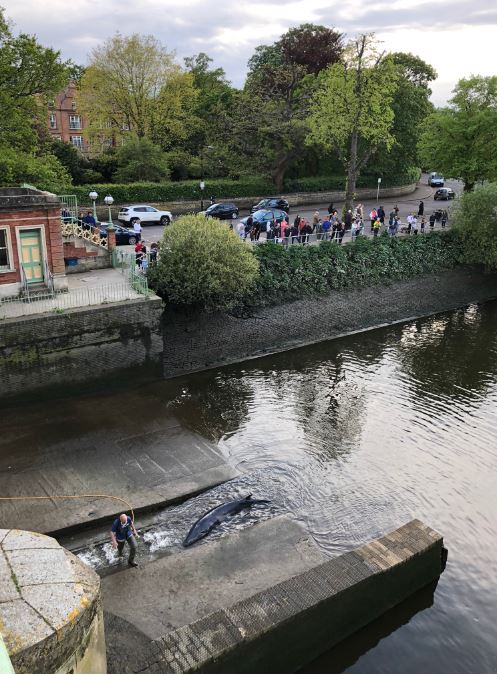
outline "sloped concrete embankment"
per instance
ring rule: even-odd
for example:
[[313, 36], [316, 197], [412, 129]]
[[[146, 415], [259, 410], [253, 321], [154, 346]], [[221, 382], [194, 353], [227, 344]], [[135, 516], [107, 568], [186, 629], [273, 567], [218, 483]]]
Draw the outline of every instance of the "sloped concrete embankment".
[[[439, 577], [442, 571], [443, 538], [417, 519], [386, 535], [328, 561], [296, 524], [284, 518], [277, 518], [229, 537], [157, 560], [145, 566], [138, 575], [131, 570], [105, 578], [102, 583], [106, 621], [109, 673], [190, 674], [197, 672], [204, 674], [285, 674], [295, 671]], [[130, 588], [140, 602], [129, 601], [121, 588]], [[122, 635], [132, 635], [132, 644]]]

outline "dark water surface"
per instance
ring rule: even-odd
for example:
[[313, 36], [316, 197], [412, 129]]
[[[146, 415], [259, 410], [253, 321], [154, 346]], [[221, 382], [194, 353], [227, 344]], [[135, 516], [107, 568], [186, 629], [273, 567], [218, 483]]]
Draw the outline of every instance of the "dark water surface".
[[[225, 500], [252, 492], [256, 498], [269, 498], [273, 503], [223, 525], [215, 536], [275, 514], [285, 513], [301, 523], [328, 555], [337, 555], [418, 517], [443, 534], [449, 553], [448, 566], [437, 586], [425, 589], [303, 670], [308, 674], [330, 674], [345, 671], [356, 674], [388, 673], [485, 674], [497, 671], [497, 302], [393, 327], [165, 382], [130, 387], [105, 402], [106, 409], [149, 409], [150, 419], [171, 414], [185, 430], [195, 431], [214, 443], [243, 476], [156, 516], [154, 526], [143, 535], [151, 554], [177, 547], [197, 514]], [[98, 568], [114, 559], [108, 544], [81, 555]], [[54, 414], [54, 403], [46, 403], [47, 416]]]
[[309, 674], [349, 671], [358, 674], [391, 673], [484, 674], [497, 671], [497, 303], [489, 303], [395, 327], [285, 353], [195, 376], [176, 383], [183, 388], [173, 407], [176, 415], [218, 441], [226, 457], [248, 477], [256, 496], [271, 497], [281, 511], [289, 513], [309, 531], [322, 549], [334, 556], [417, 517], [442, 533], [449, 551], [449, 562], [434, 594], [430, 587], [304, 670]]

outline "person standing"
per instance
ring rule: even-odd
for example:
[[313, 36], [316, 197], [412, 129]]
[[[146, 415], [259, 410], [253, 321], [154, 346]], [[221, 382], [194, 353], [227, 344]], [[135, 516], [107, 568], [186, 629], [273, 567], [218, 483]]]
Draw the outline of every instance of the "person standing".
[[135, 258], [136, 264], [139, 270], [141, 267], [143, 256], [143, 243], [140, 241], [138, 241], [135, 246]]
[[424, 217], [421, 218], [420, 226], [420, 230], [421, 234], [423, 234], [425, 233], [425, 229], [426, 221]]
[[345, 213], [344, 218], [344, 224], [346, 229], [350, 229], [352, 224], [352, 212], [350, 209]]
[[376, 221], [377, 217], [377, 210], [374, 208], [373, 208], [370, 213], [371, 232], [374, 233], [374, 225]]
[[138, 241], [141, 237], [141, 233], [142, 229], [141, 222], [139, 218], [137, 218], [133, 223], [133, 230], [136, 236], [137, 240]]
[[333, 214], [334, 208], [334, 204], [335, 203], [331, 202], [328, 208], [328, 214], [331, 215]]
[[150, 263], [153, 263], [157, 261], [157, 259], [159, 247], [158, 243], [154, 242], [153, 242], [150, 247]]
[[407, 233], [409, 236], [412, 232], [412, 224], [413, 226], [414, 215], [410, 213], [407, 217]]
[[419, 217], [424, 215], [424, 202], [421, 200], [419, 204], [418, 211], [418, 215]]
[[379, 218], [376, 218], [376, 219], [373, 224], [373, 235], [375, 239], [377, 237], [382, 224]]
[[323, 236], [323, 240], [328, 240], [329, 236], [329, 232], [331, 227], [331, 222], [328, 215], [322, 223], [321, 227], [322, 227]]
[[418, 235], [418, 221], [417, 217], [413, 215], [412, 220], [412, 231], [414, 235]]
[[361, 203], [359, 203], [356, 208], [356, 213], [361, 222], [362, 221], [364, 217], [364, 213], [363, 204]]
[[138, 538], [138, 534], [131, 517], [123, 513], [114, 521], [111, 530], [111, 535], [112, 547], [118, 551], [118, 555], [122, 557], [125, 543], [128, 543], [130, 550], [128, 560], [128, 565], [135, 567], [139, 565], [134, 561], [136, 553], [136, 542], [135, 537]]
[[448, 214], [447, 210], [444, 209], [442, 212], [441, 224], [442, 228], [445, 228], [446, 225], [448, 220]]
[[345, 222], [340, 222], [338, 227], [337, 234], [338, 244], [341, 245], [346, 231], [346, 226]]
[[380, 206], [377, 212], [377, 216], [380, 220], [380, 221], [383, 226], [385, 219], [385, 211], [383, 207], [384, 206]]
[[434, 213], [432, 213], [429, 218], [430, 230], [433, 231], [434, 229], [436, 217]]

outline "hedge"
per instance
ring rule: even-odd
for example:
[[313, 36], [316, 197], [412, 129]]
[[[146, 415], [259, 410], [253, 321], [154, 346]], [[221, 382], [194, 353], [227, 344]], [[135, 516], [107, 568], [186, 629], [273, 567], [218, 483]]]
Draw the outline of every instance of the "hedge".
[[[179, 182], [155, 183], [103, 184], [67, 187], [66, 192], [77, 196], [78, 202], [84, 205], [90, 203], [88, 195], [92, 189], [96, 189], [102, 199], [106, 194], [111, 194], [117, 205], [136, 202], [155, 203], [188, 200], [200, 200], [201, 194], [198, 181], [177, 181]], [[206, 187], [204, 191], [204, 198], [209, 199], [211, 195], [221, 198], [251, 197], [276, 194], [272, 182], [263, 178], [248, 178], [241, 180], [213, 179], [206, 181]], [[342, 176], [319, 176], [310, 178], [290, 179], [285, 182], [283, 193], [308, 192], [322, 192], [332, 190], [344, 190], [346, 179]], [[419, 169], [410, 169], [407, 172], [382, 180], [382, 187], [392, 187], [416, 182], [420, 174]], [[377, 187], [377, 176], [360, 176], [357, 187]]]
[[457, 232], [452, 230], [445, 232], [434, 232], [430, 234], [398, 238], [391, 238], [385, 235], [375, 239], [360, 237], [353, 244], [339, 245], [334, 242], [323, 242], [315, 246], [303, 246], [297, 245], [286, 247], [276, 244], [267, 244], [254, 247], [254, 253], [259, 260], [260, 274], [255, 291], [245, 300], [249, 306], [272, 304], [313, 294], [324, 294], [336, 289], [375, 285], [423, 274], [452, 268], [458, 264], [462, 254], [462, 241]]

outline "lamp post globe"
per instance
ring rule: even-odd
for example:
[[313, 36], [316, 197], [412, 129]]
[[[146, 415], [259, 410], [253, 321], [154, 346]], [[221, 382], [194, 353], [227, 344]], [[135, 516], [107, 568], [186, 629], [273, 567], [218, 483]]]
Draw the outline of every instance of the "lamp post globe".
[[94, 190], [92, 190], [89, 194], [89, 196], [93, 203], [93, 213], [95, 221], [96, 222], [97, 222], [96, 203], [96, 201], [98, 197], [98, 193]]
[[109, 216], [108, 219], [109, 225], [108, 229], [113, 229], [112, 216], [111, 211], [111, 207], [114, 202], [113, 198], [109, 193], [104, 199], [105, 204], [108, 206], [108, 212]]

